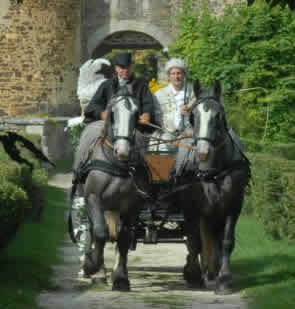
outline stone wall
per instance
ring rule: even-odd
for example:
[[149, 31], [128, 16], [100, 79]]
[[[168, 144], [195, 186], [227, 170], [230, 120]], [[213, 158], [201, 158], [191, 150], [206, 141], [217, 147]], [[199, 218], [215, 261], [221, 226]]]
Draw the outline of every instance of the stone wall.
[[76, 85], [78, 70], [80, 63], [80, 0], [25, 0], [20, 4], [10, 0], [1, 0], [0, 11], [0, 117], [11, 117], [23, 115], [64, 115], [73, 114], [79, 107], [76, 96]]
[[[72, 116], [79, 113], [79, 103], [76, 96], [76, 85], [80, 64], [93, 55], [102, 56], [110, 50], [103, 50], [103, 41], [109, 36], [115, 33], [126, 32], [141, 32], [153, 38], [165, 48], [175, 39], [177, 33], [175, 17], [179, 11], [182, 0], [24, 0], [19, 4], [14, 0], [0, 0], [0, 117], [35, 116], [45, 115], [56, 116]], [[247, 0], [208, 0], [214, 13], [219, 14], [226, 3]], [[201, 0], [196, 0], [196, 8], [198, 6]]]
[[83, 5], [82, 16], [82, 45], [83, 55], [85, 59], [91, 57], [95, 50], [95, 55], [101, 56], [110, 50], [102, 50], [100, 44], [109, 36], [117, 32], [132, 31], [145, 33], [153, 38], [165, 47], [171, 42], [170, 31], [171, 6], [170, 1], [164, 0], [82, 0]]
[[[196, 12], [197, 11], [199, 11], [203, 1], [204, 2], [208, 5], [208, 6], [212, 12], [212, 13], [216, 15], [220, 15], [224, 9], [226, 5], [231, 5], [239, 2], [247, 4], [247, 0], [194, 0], [194, 4]], [[182, 0], [170, 0], [171, 10], [172, 17], [173, 16], [178, 16], [176, 15], [180, 12], [182, 5]], [[173, 18], [171, 21], [172, 30], [174, 29], [177, 24], [177, 19]]]
[[[163, 48], [167, 48], [177, 36], [177, 16], [181, 9], [183, 0], [82, 0], [82, 15], [81, 19], [82, 37], [82, 48], [83, 59], [87, 59], [93, 55], [99, 57], [111, 51], [109, 47], [108, 49], [102, 42], [115, 33], [122, 32], [131, 31], [147, 34], [161, 44]], [[245, 2], [248, 0], [194, 0], [196, 13], [198, 11], [203, 1], [207, 3], [211, 11], [217, 15], [221, 13], [226, 4], [231, 4], [237, 2]]]

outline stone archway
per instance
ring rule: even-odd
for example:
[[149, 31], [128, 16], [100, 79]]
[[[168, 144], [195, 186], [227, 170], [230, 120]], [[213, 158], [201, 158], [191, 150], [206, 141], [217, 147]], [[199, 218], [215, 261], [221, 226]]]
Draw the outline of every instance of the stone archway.
[[155, 49], [159, 50], [164, 47], [156, 40], [150, 36], [144, 33], [136, 31], [120, 31], [112, 34], [107, 37], [92, 51], [91, 56], [92, 58], [96, 58], [101, 57], [107, 53], [111, 52], [114, 49]]
[[[82, 25], [81, 30], [81, 46], [82, 62], [90, 58], [102, 57], [112, 51], [112, 49], [162, 49], [167, 50], [174, 38], [175, 32], [172, 28], [171, 20], [175, 15], [175, 7], [179, 0], [167, 1], [161, 0], [157, 1], [153, 0], [81, 0], [82, 5], [81, 18]], [[158, 72], [161, 72], [162, 68], [161, 59], [158, 59]]]
[[154, 48], [156, 49], [167, 48], [171, 42], [171, 40], [167, 34], [162, 31], [159, 27], [142, 22], [130, 21], [121, 21], [117, 23], [104, 26], [98, 29], [89, 38], [87, 44], [87, 51], [89, 55], [93, 55], [94, 52], [96, 56], [101, 56], [113, 48], [118, 48], [122, 49], [127, 48], [138, 48], [142, 49], [147, 48]]

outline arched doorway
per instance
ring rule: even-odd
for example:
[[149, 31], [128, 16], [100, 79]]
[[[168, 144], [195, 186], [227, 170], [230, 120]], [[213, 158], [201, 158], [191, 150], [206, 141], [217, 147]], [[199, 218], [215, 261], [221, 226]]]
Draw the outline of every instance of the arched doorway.
[[163, 49], [163, 45], [151, 36], [142, 32], [136, 31], [118, 31], [106, 37], [92, 52], [91, 57], [94, 58], [100, 57], [110, 52], [114, 49], [154, 49], [159, 50]]
[[105, 57], [106, 55], [115, 54], [119, 50], [127, 50], [133, 52], [135, 61], [135, 69], [136, 73], [149, 80], [152, 78], [165, 79], [163, 72], [164, 63], [166, 60], [164, 51], [166, 47], [151, 35], [143, 32], [126, 30], [127, 31], [118, 31], [110, 34], [103, 39], [92, 51], [91, 58]]

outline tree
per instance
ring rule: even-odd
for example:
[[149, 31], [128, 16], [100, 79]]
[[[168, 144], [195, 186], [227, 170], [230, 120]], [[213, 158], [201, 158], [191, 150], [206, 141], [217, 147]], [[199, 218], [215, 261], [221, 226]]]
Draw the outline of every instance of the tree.
[[[258, 0], [252, 5], [248, 7], [240, 4], [227, 8], [221, 16], [217, 17], [209, 14], [209, 8], [203, 7], [198, 16], [191, 8], [193, 0], [185, 0], [182, 13], [179, 17], [179, 33], [178, 38], [172, 48], [172, 54], [180, 55], [189, 63], [191, 79], [198, 78], [208, 83], [212, 83], [216, 79], [221, 80], [224, 88], [228, 95], [225, 98], [225, 104], [231, 123], [244, 138], [264, 139], [268, 141], [276, 140], [282, 142], [295, 141], [295, 44], [293, 38], [295, 27], [295, 16], [287, 6], [272, 6], [263, 0]], [[256, 91], [238, 92], [242, 89], [255, 88], [260, 87]]]

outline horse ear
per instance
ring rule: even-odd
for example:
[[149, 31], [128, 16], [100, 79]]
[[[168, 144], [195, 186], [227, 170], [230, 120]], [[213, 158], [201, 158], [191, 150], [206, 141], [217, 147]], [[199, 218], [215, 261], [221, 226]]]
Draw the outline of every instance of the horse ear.
[[198, 99], [200, 95], [201, 89], [201, 85], [199, 80], [197, 79], [198, 80], [194, 81], [193, 86], [193, 90], [196, 97]]
[[215, 95], [217, 99], [218, 98], [221, 96], [222, 90], [221, 84], [219, 80], [218, 79], [215, 83], [214, 88], [214, 97]]

